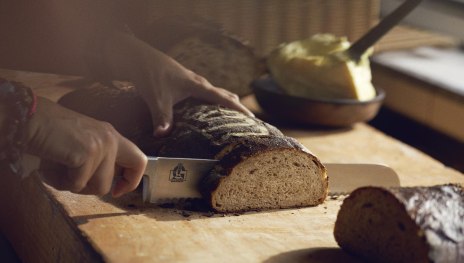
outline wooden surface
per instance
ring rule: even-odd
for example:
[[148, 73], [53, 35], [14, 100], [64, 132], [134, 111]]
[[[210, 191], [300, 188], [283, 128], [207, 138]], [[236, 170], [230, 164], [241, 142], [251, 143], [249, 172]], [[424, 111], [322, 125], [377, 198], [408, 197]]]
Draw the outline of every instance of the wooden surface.
[[[330, 199], [318, 207], [247, 213], [239, 215], [229, 214], [189, 213], [171, 208], [143, 206], [140, 202], [140, 195], [134, 193], [117, 200], [92, 196], [83, 196], [55, 190], [42, 184], [37, 176], [33, 175], [23, 180], [6, 174], [2, 176], [0, 187], [0, 199], [1, 229], [11, 241], [24, 262], [87, 262], [104, 260], [110, 262], [341, 262], [359, 262], [338, 248], [332, 233], [335, 220], [342, 198]], [[350, 129], [329, 130], [282, 128], [287, 135], [294, 137], [313, 151], [324, 162], [365, 162], [386, 164], [398, 171], [402, 186], [429, 185], [453, 182], [464, 183], [464, 175], [448, 168], [426, 155], [381, 133], [365, 124], [359, 124]], [[35, 89], [37, 93], [55, 99], [71, 89], [67, 77], [0, 70], [0, 76], [21, 81]], [[254, 98], [245, 98], [245, 103], [256, 109]]]

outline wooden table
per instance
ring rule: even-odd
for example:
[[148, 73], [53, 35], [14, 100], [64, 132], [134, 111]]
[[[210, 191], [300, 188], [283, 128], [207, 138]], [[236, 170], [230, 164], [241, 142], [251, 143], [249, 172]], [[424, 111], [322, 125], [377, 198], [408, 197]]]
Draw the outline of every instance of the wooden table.
[[[0, 187], [0, 197], [1, 229], [10, 240], [24, 262], [91, 262], [95, 261], [122, 262], [336, 262], [359, 262], [338, 248], [332, 233], [341, 198], [328, 200], [323, 204], [316, 207], [247, 213], [239, 215], [231, 214], [186, 213], [172, 208], [148, 207], [142, 205], [138, 195], [132, 194], [117, 200], [92, 196], [83, 196], [55, 190], [43, 184], [37, 176], [33, 175], [22, 180], [4, 173]], [[421, 152], [385, 135], [365, 124], [359, 124], [349, 129], [332, 130], [282, 129], [286, 134], [296, 138], [315, 153], [324, 162], [369, 162], [389, 165], [397, 171], [403, 186], [443, 184], [451, 182], [464, 183], [464, 175], [449, 168]], [[10, 79], [19, 80], [34, 88], [37, 93], [55, 100], [71, 89], [69, 80], [77, 79], [72, 77], [4, 70], [0, 70], [0, 76]], [[256, 108], [253, 97], [245, 98], [245, 103]]]

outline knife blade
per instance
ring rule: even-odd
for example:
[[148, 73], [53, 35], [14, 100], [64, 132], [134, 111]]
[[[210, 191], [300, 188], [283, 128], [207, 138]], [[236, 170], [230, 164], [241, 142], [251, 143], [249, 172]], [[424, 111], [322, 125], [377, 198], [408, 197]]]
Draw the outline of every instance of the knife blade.
[[[198, 185], [202, 179], [214, 166], [219, 161], [208, 159], [174, 158], [158, 157], [149, 157], [145, 174], [143, 178], [143, 201], [157, 204], [193, 198], [201, 198], [202, 196], [198, 189]], [[325, 163], [329, 179], [329, 195], [346, 194], [359, 187], [366, 186], [372, 186], [391, 187], [400, 185], [398, 176], [394, 170], [387, 166], [378, 164]]]
[[396, 172], [390, 167], [380, 164], [358, 163], [324, 163], [329, 177], [329, 195], [347, 194], [360, 187], [367, 186], [390, 187], [396, 187], [400, 186], [399, 178]]

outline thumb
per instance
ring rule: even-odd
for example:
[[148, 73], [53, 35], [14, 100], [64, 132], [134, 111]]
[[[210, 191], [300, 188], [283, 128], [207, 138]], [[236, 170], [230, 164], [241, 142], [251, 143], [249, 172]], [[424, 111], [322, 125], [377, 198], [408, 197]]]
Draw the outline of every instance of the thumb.
[[172, 121], [170, 122], [166, 122], [162, 124], [161, 124], [154, 128], [154, 130], [153, 135], [156, 137], [164, 137], [168, 135], [172, 128]]
[[157, 109], [152, 110], [151, 114], [152, 118], [153, 128], [153, 135], [156, 137], [162, 137], [167, 136], [172, 129], [173, 123], [173, 113], [172, 106], [168, 104], [169, 105], [164, 105], [164, 106]]
[[65, 185], [67, 177], [67, 171], [68, 173], [67, 167], [61, 164], [47, 160], [43, 159], [40, 163], [39, 173], [40, 173], [42, 179], [48, 184], [58, 190], [67, 190]]

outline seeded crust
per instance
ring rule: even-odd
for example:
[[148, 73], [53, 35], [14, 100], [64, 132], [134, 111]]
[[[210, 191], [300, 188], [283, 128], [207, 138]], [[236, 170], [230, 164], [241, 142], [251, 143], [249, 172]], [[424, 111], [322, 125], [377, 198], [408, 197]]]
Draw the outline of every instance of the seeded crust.
[[462, 186], [456, 185], [439, 185], [431, 187], [409, 187], [388, 189], [376, 187], [365, 187], [355, 190], [343, 203], [336, 220], [334, 235], [339, 245], [348, 252], [362, 257], [372, 262], [464, 262], [464, 192]]
[[211, 21], [197, 17], [191, 17], [187, 18], [179, 17], [165, 17], [157, 20], [142, 33], [141, 38], [153, 46], [164, 52], [189, 69], [203, 76], [210, 81], [213, 85], [227, 89], [241, 96], [243, 96], [251, 93], [250, 85], [251, 81], [263, 73], [264, 65], [257, 57], [252, 49], [248, 44], [227, 32], [219, 25]]
[[134, 142], [148, 155], [168, 157], [201, 158], [216, 159], [220, 161], [204, 179], [199, 187], [213, 209], [222, 212], [241, 212], [253, 210], [314, 206], [323, 202], [327, 196], [328, 180], [325, 168], [318, 159], [296, 140], [285, 136], [275, 127], [256, 118], [247, 116], [237, 111], [191, 99], [186, 100], [174, 106], [174, 127], [170, 135], [163, 139], [155, 139], [152, 135], [153, 128], [148, 108], [138, 96], [133, 88], [117, 89], [99, 86], [73, 91], [59, 100], [62, 105], [100, 120], [109, 122], [123, 135]]

